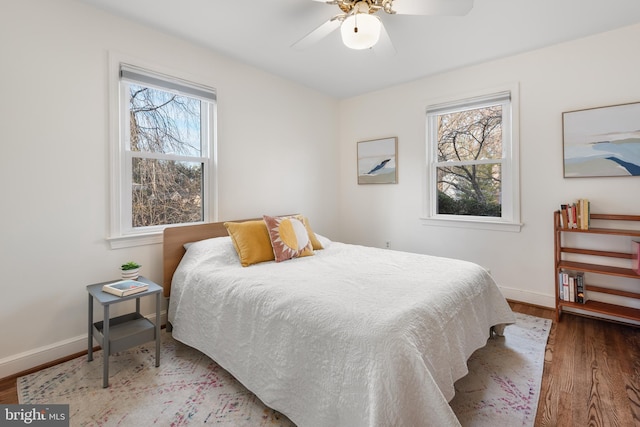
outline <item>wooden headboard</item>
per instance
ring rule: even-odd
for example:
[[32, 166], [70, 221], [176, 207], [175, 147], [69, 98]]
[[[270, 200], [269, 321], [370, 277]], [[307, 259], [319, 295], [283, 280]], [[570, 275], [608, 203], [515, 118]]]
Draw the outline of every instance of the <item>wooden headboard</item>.
[[[173, 275], [181, 260], [185, 253], [184, 244], [210, 238], [228, 236], [228, 232], [224, 226], [224, 222], [211, 223], [181, 226], [168, 227], [164, 229], [163, 238], [163, 282], [164, 296], [169, 298]], [[232, 222], [243, 222], [251, 219], [235, 220]]]

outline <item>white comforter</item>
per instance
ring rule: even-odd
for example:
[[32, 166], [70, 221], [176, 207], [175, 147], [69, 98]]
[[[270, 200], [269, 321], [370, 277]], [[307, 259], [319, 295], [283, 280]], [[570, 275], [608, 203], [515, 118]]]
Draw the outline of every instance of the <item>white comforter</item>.
[[285, 414], [300, 427], [417, 426], [455, 426], [460, 424], [447, 402], [454, 396], [454, 382], [468, 373], [466, 361], [473, 351], [485, 345], [492, 325], [514, 322], [513, 314], [493, 280], [483, 268], [470, 262], [331, 242], [313, 256], [278, 263], [270, 262], [242, 268], [228, 236], [199, 242], [190, 246], [174, 276], [168, 316], [176, 339], [205, 353], [230, 372], [267, 405]]

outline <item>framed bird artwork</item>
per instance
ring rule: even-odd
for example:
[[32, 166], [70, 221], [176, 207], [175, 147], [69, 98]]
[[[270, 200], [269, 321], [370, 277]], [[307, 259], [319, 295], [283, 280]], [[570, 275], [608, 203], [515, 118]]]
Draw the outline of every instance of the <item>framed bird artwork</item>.
[[380, 139], [361, 141], [357, 142], [357, 154], [358, 184], [397, 184], [397, 137], [389, 137]]

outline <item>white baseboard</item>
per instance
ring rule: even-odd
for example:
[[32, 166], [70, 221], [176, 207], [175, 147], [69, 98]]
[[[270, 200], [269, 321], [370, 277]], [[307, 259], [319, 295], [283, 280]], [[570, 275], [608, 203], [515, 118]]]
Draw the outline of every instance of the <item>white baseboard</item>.
[[[87, 352], [88, 340], [87, 334], [74, 337], [45, 346], [4, 358], [0, 360], [0, 379], [8, 377], [51, 362], [80, 352]], [[161, 312], [161, 324], [166, 324], [167, 315], [166, 312]], [[155, 313], [146, 317], [155, 322]]]
[[70, 355], [87, 350], [87, 335], [85, 335], [75, 337], [45, 346], [14, 355], [0, 360], [0, 378], [4, 378]]
[[[546, 295], [533, 292], [499, 286], [499, 287], [506, 299], [537, 305], [550, 308], [555, 310], [555, 295]], [[589, 311], [585, 311], [578, 308], [569, 308], [565, 307], [561, 312], [575, 313], [589, 317], [605, 319], [626, 324], [632, 324], [640, 327], [640, 322], [628, 319], [603, 314], [599, 314]]]
[[544, 294], [501, 286], [499, 286], [500, 289], [505, 298], [510, 300], [517, 301], [549, 308], [555, 309], [555, 295], [550, 295]]

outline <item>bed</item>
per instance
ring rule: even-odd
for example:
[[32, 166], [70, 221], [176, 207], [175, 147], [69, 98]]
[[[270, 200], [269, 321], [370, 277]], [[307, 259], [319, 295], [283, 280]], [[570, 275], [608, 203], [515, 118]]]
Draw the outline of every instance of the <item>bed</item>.
[[454, 382], [468, 373], [466, 361], [475, 350], [485, 345], [492, 328], [515, 322], [514, 315], [490, 275], [478, 265], [464, 261], [340, 243], [318, 236], [323, 249], [315, 250], [312, 255], [280, 262], [270, 261], [242, 267], [237, 250], [223, 222], [190, 226], [166, 228], [164, 236], [164, 291], [169, 300], [168, 317], [174, 338], [205, 353], [253, 392], [268, 406], [283, 413], [299, 427], [455, 426], [460, 424], [448, 403], [455, 395]]

